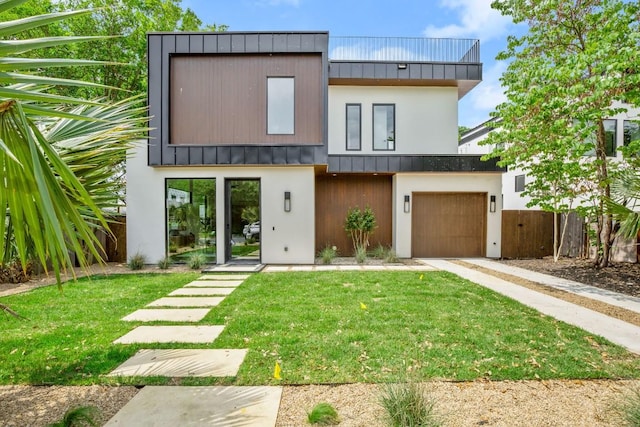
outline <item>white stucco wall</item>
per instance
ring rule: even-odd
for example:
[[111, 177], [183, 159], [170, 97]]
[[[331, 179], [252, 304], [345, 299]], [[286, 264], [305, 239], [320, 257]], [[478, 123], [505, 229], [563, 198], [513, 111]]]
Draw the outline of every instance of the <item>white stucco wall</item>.
[[[329, 89], [328, 99], [329, 111], [328, 120], [329, 154], [376, 154], [383, 155], [418, 154], [456, 154], [458, 150], [457, 139], [458, 99], [458, 90], [454, 87], [401, 87], [341, 86], [331, 85]], [[374, 151], [372, 137], [373, 104], [395, 104], [396, 149], [392, 151]], [[361, 104], [361, 151], [346, 151], [346, 106], [348, 104]]]
[[[397, 174], [393, 179], [394, 215], [394, 230], [393, 234], [394, 246], [399, 257], [406, 258], [411, 256], [411, 234], [412, 226], [411, 213], [405, 213], [403, 209], [404, 195], [410, 195], [414, 192], [485, 192], [489, 195], [496, 195], [498, 201], [502, 185], [500, 173], [473, 173], [459, 174], [443, 173], [415, 174]], [[486, 257], [497, 258], [501, 256], [501, 215], [500, 204], [497, 203], [496, 212], [490, 213], [487, 205], [487, 228]]]
[[[154, 263], [164, 257], [166, 248], [165, 199], [165, 178], [216, 178], [217, 197], [216, 206], [217, 229], [216, 238], [218, 263], [224, 263], [224, 232], [225, 227], [224, 208], [224, 178], [259, 178], [261, 193], [261, 254], [263, 263], [314, 263], [315, 227], [314, 171], [313, 167], [292, 166], [280, 167], [148, 167], [146, 146], [133, 151], [127, 161], [127, 252], [129, 257], [138, 251], [147, 257], [148, 262]], [[291, 212], [284, 212], [284, 191], [291, 191]]]

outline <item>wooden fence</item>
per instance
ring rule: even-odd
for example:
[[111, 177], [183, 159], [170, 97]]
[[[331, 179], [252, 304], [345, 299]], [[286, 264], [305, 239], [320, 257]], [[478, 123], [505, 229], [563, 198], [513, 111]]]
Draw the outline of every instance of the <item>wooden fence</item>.
[[545, 256], [553, 255], [553, 214], [549, 212], [526, 210], [506, 210], [502, 212], [502, 258], [541, 258]]

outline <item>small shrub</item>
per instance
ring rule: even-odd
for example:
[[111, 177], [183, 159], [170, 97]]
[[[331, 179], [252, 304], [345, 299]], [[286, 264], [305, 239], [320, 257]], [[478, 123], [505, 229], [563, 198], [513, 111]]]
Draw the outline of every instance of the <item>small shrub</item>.
[[384, 262], [387, 263], [398, 263], [399, 259], [396, 253], [393, 249], [389, 248], [384, 258]]
[[319, 254], [319, 256], [322, 260], [323, 265], [324, 264], [332, 264], [333, 261], [337, 255], [337, 250], [335, 246], [327, 246], [321, 250]]
[[380, 404], [386, 410], [387, 425], [391, 427], [419, 426], [426, 427], [432, 427], [441, 426], [442, 422], [437, 414], [435, 410], [435, 400], [427, 395], [427, 391], [423, 385], [412, 381], [401, 383], [392, 383], [384, 385], [380, 400]]
[[310, 424], [314, 424], [322, 426], [335, 425], [339, 424], [340, 420], [337, 412], [330, 403], [318, 403], [312, 410], [308, 415], [308, 421]]
[[382, 244], [378, 244], [371, 252], [371, 256], [374, 258], [379, 259], [385, 259], [385, 258], [387, 254], [387, 248], [385, 248]]
[[377, 226], [375, 216], [371, 208], [367, 206], [362, 212], [358, 207], [349, 209], [344, 224], [344, 229], [350, 236], [352, 240], [353, 246], [356, 251], [359, 247], [363, 247], [366, 249], [369, 245], [369, 237], [374, 231]]
[[157, 265], [159, 269], [165, 270], [169, 268], [171, 263], [171, 261], [169, 257], [165, 257], [158, 261]]
[[98, 408], [91, 406], [82, 406], [74, 408], [68, 410], [60, 421], [51, 424], [47, 427], [72, 427], [93, 426], [97, 426], [99, 425], [96, 419], [98, 412]]
[[196, 269], [200, 269], [206, 262], [206, 258], [204, 254], [200, 253], [195, 253], [190, 256], [188, 260], [188, 264], [189, 268], [196, 270]]
[[367, 258], [367, 254], [366, 247], [362, 246], [360, 246], [356, 248], [355, 255], [356, 262], [359, 264], [363, 264], [366, 260]]
[[640, 388], [636, 388], [624, 393], [619, 402], [612, 408], [622, 424], [623, 425], [631, 427], [640, 427]]
[[138, 251], [137, 253], [130, 257], [128, 263], [128, 267], [132, 270], [139, 270], [143, 269], [146, 262], [146, 257]]

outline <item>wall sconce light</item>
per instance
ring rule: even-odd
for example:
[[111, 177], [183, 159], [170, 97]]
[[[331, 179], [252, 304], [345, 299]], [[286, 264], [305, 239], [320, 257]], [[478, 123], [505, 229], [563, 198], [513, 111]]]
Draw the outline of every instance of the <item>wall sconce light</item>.
[[495, 195], [491, 195], [490, 198], [490, 204], [489, 208], [491, 213], [497, 212], [496, 211], [496, 197]]
[[403, 63], [397, 65], [398, 69], [407, 69], [407, 64]]
[[405, 195], [404, 198], [404, 211], [405, 213], [409, 213], [410, 211], [410, 197], [409, 195]]
[[287, 191], [285, 191], [284, 194], [284, 211], [286, 212], [290, 212], [291, 210], [291, 192]]

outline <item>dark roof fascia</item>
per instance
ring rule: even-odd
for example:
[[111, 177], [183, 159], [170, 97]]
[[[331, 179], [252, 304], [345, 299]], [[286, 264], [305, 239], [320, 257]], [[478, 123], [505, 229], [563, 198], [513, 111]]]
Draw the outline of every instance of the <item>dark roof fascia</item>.
[[485, 161], [481, 160], [482, 155], [431, 155], [417, 156], [400, 155], [378, 156], [346, 155], [329, 155], [327, 172], [332, 173], [391, 173], [414, 172], [445, 172], [450, 173], [473, 172], [480, 172], [501, 173], [506, 172], [506, 167], [498, 166], [499, 159], [489, 159]]
[[146, 33], [149, 35], [217, 35], [223, 35], [227, 34], [236, 35], [245, 35], [243, 34], [251, 35], [260, 34], [258, 35], [275, 34], [285, 34], [289, 35], [296, 34], [324, 34], [328, 35], [330, 33], [327, 31], [185, 31], [187, 32], [179, 31], [154, 31]]
[[494, 117], [486, 121], [462, 134], [458, 145], [462, 145], [488, 133], [494, 130], [496, 128], [488, 124], [494, 122], [499, 123], [502, 119], [498, 117]]

